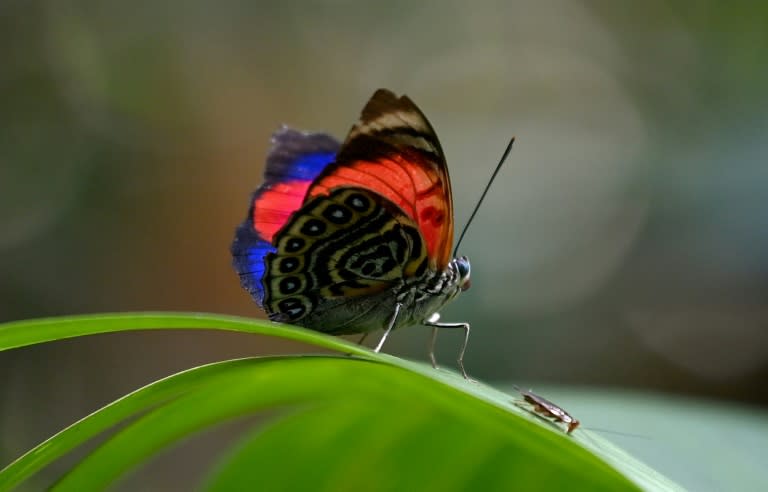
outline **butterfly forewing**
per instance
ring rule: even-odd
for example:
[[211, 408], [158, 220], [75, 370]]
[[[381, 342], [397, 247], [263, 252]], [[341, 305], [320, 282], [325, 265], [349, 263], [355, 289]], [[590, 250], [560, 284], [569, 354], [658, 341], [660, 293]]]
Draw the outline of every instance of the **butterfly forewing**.
[[449, 262], [453, 235], [453, 209], [450, 182], [443, 152], [434, 131], [426, 118], [407, 96], [397, 97], [391, 92], [383, 89], [376, 92], [362, 111], [361, 118], [352, 128], [335, 161], [320, 174], [308, 191], [308, 198], [326, 194], [340, 186], [357, 186], [368, 189], [388, 199], [415, 222], [426, 243], [430, 267], [435, 271], [443, 270]]

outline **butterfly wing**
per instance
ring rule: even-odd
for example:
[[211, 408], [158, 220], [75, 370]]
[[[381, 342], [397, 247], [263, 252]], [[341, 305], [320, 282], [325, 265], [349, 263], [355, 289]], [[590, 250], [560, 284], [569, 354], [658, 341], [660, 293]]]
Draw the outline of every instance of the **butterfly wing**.
[[268, 159], [265, 183], [254, 194], [248, 218], [238, 229], [232, 248], [235, 267], [240, 274], [242, 283], [273, 320], [290, 322], [333, 333], [354, 333], [382, 328], [391, 314], [401, 287], [407, 282], [416, 282], [433, 272], [443, 271], [449, 262], [453, 231], [453, 215], [450, 182], [444, 156], [437, 137], [426, 118], [409, 98], [396, 96], [388, 90], [379, 90], [373, 95], [342, 146], [326, 135], [301, 133], [285, 129], [275, 135], [273, 149]]
[[264, 289], [262, 280], [265, 273], [265, 257], [276, 250], [272, 243], [275, 235], [288, 221], [292, 214], [302, 206], [306, 193], [312, 182], [328, 164], [334, 160], [340, 148], [339, 142], [329, 135], [317, 133], [305, 133], [284, 127], [274, 134], [272, 140], [273, 145], [267, 158], [263, 184], [254, 192], [246, 220], [237, 228], [234, 241], [231, 247], [233, 258], [233, 266], [240, 276], [241, 284], [253, 297], [259, 305], [263, 307]]
[[328, 195], [334, 188], [354, 186], [370, 190], [394, 203], [416, 224], [426, 243], [430, 268], [439, 271], [444, 270], [450, 260], [453, 237], [453, 207], [450, 181], [444, 155], [436, 134], [425, 116], [407, 96], [398, 97], [387, 89], [377, 90], [364, 108], [358, 122], [353, 126], [334, 163], [324, 168], [308, 190], [307, 200], [320, 195]]
[[[382, 306], [381, 302], [360, 302], [361, 298], [371, 300], [401, 284], [403, 278], [417, 278], [427, 269], [427, 249], [414, 221], [387, 199], [369, 190], [352, 187], [338, 187], [328, 195], [320, 195], [307, 202], [276, 235], [275, 251], [266, 255], [266, 265], [264, 307], [272, 320], [296, 323], [334, 333], [357, 332], [381, 328], [388, 316], [370, 316], [370, 312]], [[384, 308], [391, 310], [391, 303]]]

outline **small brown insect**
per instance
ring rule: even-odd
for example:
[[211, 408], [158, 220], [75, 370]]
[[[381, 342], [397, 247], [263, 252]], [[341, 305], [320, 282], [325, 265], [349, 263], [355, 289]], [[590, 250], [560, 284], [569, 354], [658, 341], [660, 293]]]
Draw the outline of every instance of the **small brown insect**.
[[514, 387], [523, 397], [525, 401], [533, 407], [533, 411], [542, 416], [567, 425], [566, 433], [569, 434], [580, 425], [580, 421], [574, 418], [566, 411], [562, 408], [546, 399], [528, 390], [523, 390], [515, 385]]

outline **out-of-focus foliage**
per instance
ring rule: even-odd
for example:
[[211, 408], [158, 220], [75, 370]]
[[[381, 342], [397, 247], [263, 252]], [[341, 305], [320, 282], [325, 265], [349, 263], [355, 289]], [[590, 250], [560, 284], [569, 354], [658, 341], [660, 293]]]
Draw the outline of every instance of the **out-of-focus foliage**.
[[282, 337], [354, 354], [360, 357], [264, 357], [226, 361], [191, 369], [141, 388], [84, 418], [40, 445], [0, 471], [0, 490], [5, 491], [33, 476], [48, 464], [107, 430], [124, 425], [56, 481], [54, 491], [101, 490], [170, 446], [201, 432], [239, 418], [268, 411], [279, 412], [282, 418], [247, 436], [208, 474], [209, 490], [238, 490], [256, 488], [268, 490], [505, 490], [509, 489], [632, 490], [637, 486], [646, 490], [675, 491], [681, 488], [604, 440], [584, 430], [570, 436], [530, 423], [538, 419], [515, 404], [516, 398], [452, 373], [371, 351], [326, 335], [281, 325], [222, 316], [163, 313], [137, 313], [40, 319], [0, 324], [0, 351], [65, 338], [138, 329], [218, 328]]

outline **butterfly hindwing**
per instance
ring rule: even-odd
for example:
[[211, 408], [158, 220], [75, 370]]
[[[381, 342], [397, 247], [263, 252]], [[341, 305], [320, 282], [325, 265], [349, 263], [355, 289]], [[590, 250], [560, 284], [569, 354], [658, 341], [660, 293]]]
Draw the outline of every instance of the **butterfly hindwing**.
[[443, 151], [432, 127], [424, 115], [407, 96], [398, 97], [388, 90], [380, 89], [372, 97], [363, 110], [359, 121], [353, 126], [336, 159], [320, 173], [309, 189], [307, 198], [323, 195], [340, 186], [360, 186], [386, 198], [402, 210], [416, 224], [426, 243], [431, 268], [438, 271], [443, 270], [449, 262], [453, 237], [453, 210], [450, 181]]
[[272, 136], [272, 147], [267, 158], [263, 184], [254, 192], [248, 214], [244, 222], [237, 228], [234, 242], [231, 247], [234, 267], [240, 276], [241, 284], [253, 297], [259, 305], [263, 305], [264, 292], [262, 280], [266, 270], [265, 257], [276, 250], [272, 243], [274, 235], [288, 220], [293, 213], [301, 207], [310, 184], [335, 157], [340, 147], [339, 142], [331, 136], [320, 133], [306, 133], [283, 127]]
[[402, 281], [403, 277], [413, 277], [424, 273], [428, 263], [426, 246], [415, 222], [384, 197], [362, 188], [348, 187], [336, 189], [329, 194], [315, 197], [303, 206], [275, 236], [276, 251], [266, 256], [266, 271], [264, 277], [264, 307], [274, 320], [296, 323], [309, 314], [322, 315], [323, 306], [333, 306], [336, 300], [351, 299], [380, 293]]

